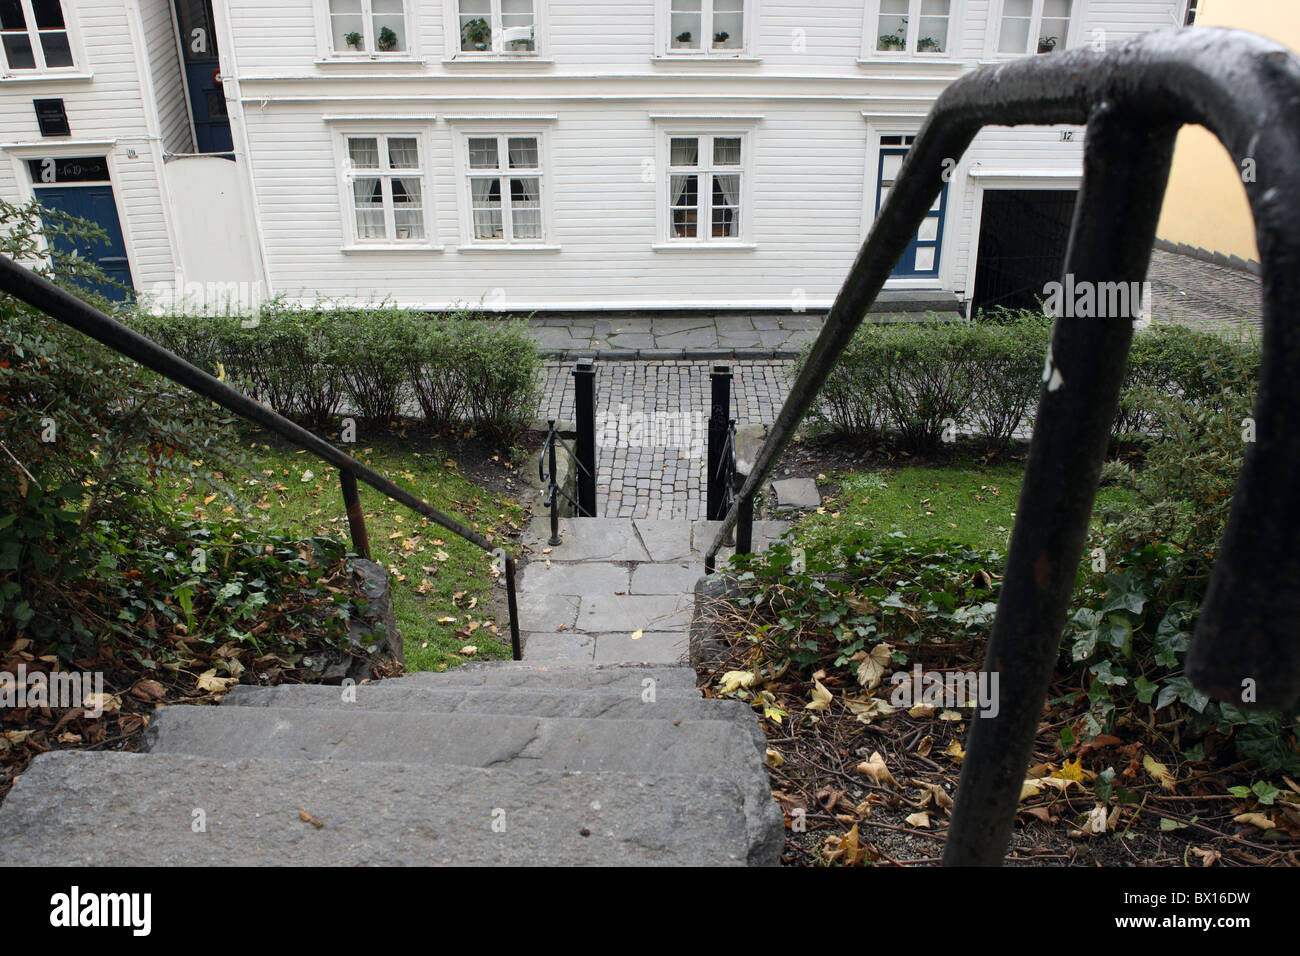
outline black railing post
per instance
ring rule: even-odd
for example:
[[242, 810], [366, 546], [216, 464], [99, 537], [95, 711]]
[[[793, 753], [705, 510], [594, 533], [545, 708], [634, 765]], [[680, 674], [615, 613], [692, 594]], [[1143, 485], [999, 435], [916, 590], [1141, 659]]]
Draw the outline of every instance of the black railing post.
[[577, 362], [573, 370], [575, 407], [577, 476], [577, 516], [582, 517], [594, 517], [597, 512], [596, 476], [597, 472], [595, 380], [595, 370], [593, 361]]
[[708, 425], [706, 510], [705, 516], [709, 521], [722, 519], [726, 490], [723, 482], [719, 477], [724, 446], [727, 439], [732, 375], [729, 366], [719, 365], [714, 367], [710, 375], [711, 391], [711, 407]]
[[522, 653], [516, 594], [515, 575], [516, 568], [514, 558], [507, 554], [505, 558], [505, 565], [504, 570], [506, 583], [510, 634], [513, 660], [517, 661], [522, 660]]
[[[736, 534], [736, 545], [735, 554], [740, 555], [747, 555], [752, 553], [752, 534], [754, 499], [751, 495], [740, 498]], [[741, 480], [738, 475], [736, 480]]]
[[548, 419], [549, 429], [547, 446], [549, 477], [548, 500], [550, 508], [550, 519], [551, 535], [548, 544], [552, 547], [559, 546], [562, 542], [559, 532], [559, 499], [557, 479], [557, 454], [556, 449], [557, 437], [555, 419]]
[[372, 560], [364, 514], [360, 500], [358, 483], [355, 476], [350, 471], [340, 468], [340, 476], [342, 491], [351, 538], [355, 554], [367, 560]]

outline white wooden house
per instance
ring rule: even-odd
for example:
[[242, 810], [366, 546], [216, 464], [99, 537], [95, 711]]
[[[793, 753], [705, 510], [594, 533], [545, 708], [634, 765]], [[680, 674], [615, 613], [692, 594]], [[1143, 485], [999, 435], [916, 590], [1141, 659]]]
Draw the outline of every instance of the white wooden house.
[[[471, 303], [508, 311], [611, 309], [823, 309], [832, 301], [925, 114], [947, 84], [983, 63], [1104, 43], [1183, 23], [1188, 0], [276, 0], [208, 0], [233, 157], [255, 254], [236, 265], [222, 258], [227, 235], [212, 227], [200, 239], [228, 272], [211, 278], [263, 282], [267, 291], [310, 302], [321, 298], [438, 308]], [[956, 166], [951, 181], [890, 283], [890, 289], [954, 303], [1011, 301], [1058, 267], [1082, 160], [1082, 130], [1075, 128], [986, 129]], [[166, 143], [162, 64], [149, 71], [146, 15], [164, 0], [63, 0], [64, 9], [79, 7], [84, 55], [102, 72], [82, 81], [89, 96], [114, 68], [123, 74], [121, 126], [85, 135]], [[143, 253], [137, 286], [167, 267], [165, 218], [148, 228], [160, 251]], [[146, 201], [122, 194], [135, 243], [141, 243]], [[97, 30], [101, 19], [141, 33], [132, 46]], [[5, 140], [32, 141], [34, 117], [23, 115], [25, 127]], [[53, 79], [9, 79], [0, 83], [44, 87]], [[0, 0], [0, 8], [38, 6], [40, 0]], [[182, 58], [190, 34], [174, 14]], [[32, 186], [0, 179], [4, 195]]]

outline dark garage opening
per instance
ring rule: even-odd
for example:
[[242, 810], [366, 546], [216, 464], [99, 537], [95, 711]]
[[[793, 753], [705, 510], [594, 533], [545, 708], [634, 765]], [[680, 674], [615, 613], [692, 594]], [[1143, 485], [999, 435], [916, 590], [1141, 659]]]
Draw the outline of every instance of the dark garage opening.
[[1000, 307], [1012, 309], [1038, 309], [1046, 283], [1061, 280], [1077, 191], [1073, 190], [993, 189], [984, 191], [973, 301], [975, 311]]

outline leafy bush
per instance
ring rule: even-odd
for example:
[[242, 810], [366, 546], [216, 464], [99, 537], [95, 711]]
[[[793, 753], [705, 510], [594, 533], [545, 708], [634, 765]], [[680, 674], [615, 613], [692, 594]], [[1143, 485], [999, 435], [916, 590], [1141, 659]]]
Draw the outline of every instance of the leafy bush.
[[413, 398], [430, 428], [444, 432], [462, 423], [492, 438], [509, 442], [534, 421], [541, 398], [540, 357], [524, 323], [502, 321], [471, 313], [435, 316], [389, 307], [362, 310], [295, 306], [273, 299], [252, 318], [137, 315], [134, 323], [143, 333], [212, 374], [222, 369], [233, 384], [285, 415], [313, 422], [325, 421], [346, 406], [361, 417], [387, 424], [402, 415]]
[[[1041, 375], [1052, 325], [1040, 314], [1004, 312], [981, 316], [975, 323], [862, 325], [829, 378], [815, 414], [834, 429], [864, 440], [879, 440], [889, 430], [907, 450], [933, 452], [948, 426], [974, 426], [992, 448], [1006, 445], [1018, 429], [1031, 425], [1041, 385]], [[1150, 394], [1180, 397], [1196, 402], [1211, 401], [1226, 382], [1244, 388], [1258, 377], [1259, 351], [1255, 342], [1177, 327], [1156, 326], [1136, 333], [1114, 430], [1115, 438], [1145, 443], [1164, 436], [1161, 416], [1151, 405]]]
[[[0, 631], [5, 636], [27, 628], [49, 640], [65, 642], [107, 633], [105, 620], [87, 609], [81, 593], [85, 582], [113, 564], [104, 529], [164, 522], [152, 484], [161, 474], [202, 475], [221, 488], [217, 471], [234, 467], [232, 434], [209, 403], [200, 401], [89, 338], [7, 296], [0, 296], [0, 485]], [[0, 253], [32, 259], [34, 229], [81, 244], [94, 240], [97, 231], [88, 224], [48, 214], [35, 206], [19, 207], [0, 201]], [[82, 256], [71, 262], [56, 251], [62, 243], [51, 241], [52, 252], [35, 261], [36, 269], [103, 309], [112, 307], [95, 290], [101, 278]]]

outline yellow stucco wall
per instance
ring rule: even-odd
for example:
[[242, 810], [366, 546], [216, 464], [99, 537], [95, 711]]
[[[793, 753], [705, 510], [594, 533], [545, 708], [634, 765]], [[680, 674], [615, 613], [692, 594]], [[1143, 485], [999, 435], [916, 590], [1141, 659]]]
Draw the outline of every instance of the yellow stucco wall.
[[[1252, 222], [1239, 170], [1215, 137], [1200, 126], [1187, 126], [1179, 133], [1169, 186], [1157, 234], [1161, 238], [1247, 259], [1259, 259]], [[1196, 25], [1229, 27], [1256, 32], [1300, 52], [1300, 0], [1199, 0]]]

